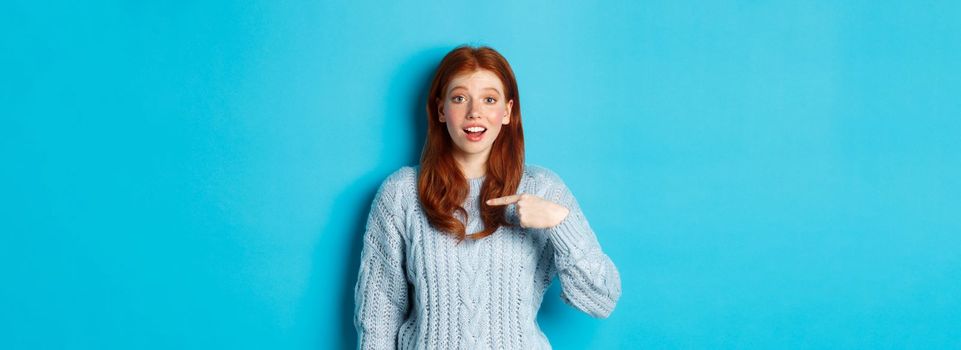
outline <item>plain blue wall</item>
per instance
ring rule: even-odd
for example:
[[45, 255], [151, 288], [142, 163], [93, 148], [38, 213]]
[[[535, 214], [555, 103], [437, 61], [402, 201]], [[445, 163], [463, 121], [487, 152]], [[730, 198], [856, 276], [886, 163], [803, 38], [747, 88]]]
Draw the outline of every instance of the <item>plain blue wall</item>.
[[300, 349], [353, 347], [356, 339], [351, 322], [360, 240], [372, 196], [384, 177], [401, 166], [416, 164], [423, 136], [422, 101], [432, 70], [447, 51], [460, 43], [490, 44], [510, 59], [519, 80], [530, 162], [556, 170], [574, 191], [604, 247], [622, 272], [623, 295], [611, 318], [598, 321], [563, 304], [552, 287], [538, 319], [556, 348], [961, 348], [961, 24], [959, 2], [738, 2], [734, 3], [630, 1], [566, 5], [550, 2], [301, 1], [55, 2], [13, 0], [0, 10], [0, 210], [0, 348], [195, 348]]

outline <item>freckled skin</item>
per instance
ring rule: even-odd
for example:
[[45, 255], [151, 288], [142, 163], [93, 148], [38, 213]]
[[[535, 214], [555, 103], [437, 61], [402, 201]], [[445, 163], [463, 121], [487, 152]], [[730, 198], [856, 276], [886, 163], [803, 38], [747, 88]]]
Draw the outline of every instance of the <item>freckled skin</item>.
[[[449, 134], [456, 146], [455, 158], [463, 165], [467, 165], [468, 177], [480, 177], [485, 171], [476, 171], [486, 169], [486, 164], [493, 142], [499, 134], [502, 126], [509, 124], [513, 100], [507, 101], [504, 95], [505, 90], [501, 81], [494, 73], [486, 70], [479, 70], [474, 72], [457, 75], [450, 82], [446, 88], [443, 104], [438, 104], [440, 121], [445, 123]], [[467, 139], [467, 134], [463, 129], [469, 123], [475, 123], [480, 124], [487, 129], [481, 141], [471, 141]]]

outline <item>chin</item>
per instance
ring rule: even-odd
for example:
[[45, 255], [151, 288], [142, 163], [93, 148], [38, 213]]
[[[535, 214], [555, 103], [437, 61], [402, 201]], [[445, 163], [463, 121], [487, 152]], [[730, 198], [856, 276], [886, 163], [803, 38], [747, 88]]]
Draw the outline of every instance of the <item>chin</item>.
[[477, 154], [482, 153], [489, 149], [491, 145], [483, 146], [479, 145], [475, 145], [472, 147], [459, 147], [460, 151], [467, 154]]

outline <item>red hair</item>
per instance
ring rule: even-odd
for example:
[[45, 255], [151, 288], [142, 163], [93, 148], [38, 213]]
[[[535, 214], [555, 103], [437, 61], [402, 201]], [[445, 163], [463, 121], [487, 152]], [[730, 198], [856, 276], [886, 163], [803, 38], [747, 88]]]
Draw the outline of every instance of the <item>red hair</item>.
[[[472, 47], [464, 45], [453, 49], [441, 61], [435, 73], [426, 101], [427, 119], [427, 133], [421, 157], [418, 185], [419, 199], [430, 224], [440, 231], [453, 235], [460, 241], [466, 238], [479, 239], [489, 236], [501, 226], [511, 226], [505, 219], [505, 206], [487, 206], [485, 200], [515, 194], [521, 180], [524, 164], [524, 146], [520, 104], [517, 85], [513, 71], [505, 58], [490, 47]], [[468, 212], [461, 206], [469, 191], [469, 184], [453, 158], [454, 144], [444, 124], [439, 121], [438, 108], [444, 99], [447, 86], [452, 79], [459, 74], [472, 72], [486, 69], [500, 78], [505, 90], [505, 101], [513, 100], [509, 124], [504, 125], [492, 145], [484, 181], [480, 191], [480, 216], [486, 228], [482, 231], [468, 235], [465, 224], [452, 215], [459, 210], [465, 219]]]

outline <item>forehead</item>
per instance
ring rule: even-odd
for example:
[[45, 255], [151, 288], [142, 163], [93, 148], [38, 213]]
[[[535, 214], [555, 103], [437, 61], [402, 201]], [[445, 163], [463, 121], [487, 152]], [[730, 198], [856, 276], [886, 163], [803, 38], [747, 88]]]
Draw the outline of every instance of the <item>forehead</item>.
[[469, 90], [475, 90], [494, 89], [500, 92], [504, 91], [503, 84], [496, 74], [487, 70], [478, 70], [471, 72], [465, 72], [454, 76], [448, 84], [448, 92], [458, 88], [465, 88]]

